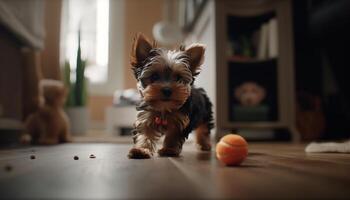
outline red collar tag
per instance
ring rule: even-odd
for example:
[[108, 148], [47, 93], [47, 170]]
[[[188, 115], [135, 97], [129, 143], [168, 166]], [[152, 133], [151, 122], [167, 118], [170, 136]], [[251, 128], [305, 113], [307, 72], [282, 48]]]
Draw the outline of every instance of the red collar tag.
[[159, 117], [155, 117], [155, 124], [161, 126], [167, 126], [168, 122], [167, 123], [167, 119], [163, 119]]

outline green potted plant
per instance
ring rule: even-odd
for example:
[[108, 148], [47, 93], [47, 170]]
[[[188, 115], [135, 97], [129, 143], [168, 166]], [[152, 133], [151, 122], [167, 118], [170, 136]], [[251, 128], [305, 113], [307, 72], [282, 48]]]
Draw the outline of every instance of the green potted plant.
[[83, 134], [87, 132], [89, 121], [89, 115], [88, 110], [86, 105], [87, 103], [87, 88], [86, 90], [87, 85], [86, 81], [85, 74], [86, 61], [82, 59], [81, 55], [80, 36], [80, 30], [78, 36], [78, 44], [77, 55], [76, 68], [75, 79], [74, 83], [71, 79], [71, 67], [68, 61], [65, 62], [64, 71], [64, 81], [66, 86], [69, 90], [66, 102], [66, 111], [70, 122], [71, 134], [76, 135]]

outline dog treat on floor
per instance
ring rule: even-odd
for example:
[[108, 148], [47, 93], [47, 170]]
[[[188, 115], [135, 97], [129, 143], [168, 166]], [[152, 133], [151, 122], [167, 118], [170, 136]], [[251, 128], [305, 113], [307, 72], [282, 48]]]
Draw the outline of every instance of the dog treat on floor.
[[181, 46], [175, 50], [168, 50], [158, 47], [155, 42], [151, 43], [144, 35], [138, 34], [135, 39], [133, 44], [131, 56], [131, 63], [134, 74], [137, 81], [137, 88], [141, 96], [141, 101], [137, 108], [138, 111], [137, 118], [134, 124], [133, 135], [134, 146], [129, 152], [128, 157], [135, 159], [149, 158], [156, 152], [156, 141], [163, 135], [165, 135], [163, 146], [158, 152], [159, 156], [179, 156], [181, 152], [183, 144], [192, 130], [195, 130], [197, 143], [202, 151], [209, 151], [211, 148], [209, 132], [213, 127], [213, 120], [212, 105], [205, 91], [201, 88], [196, 88], [193, 84], [196, 77], [199, 73], [204, 57], [205, 47], [201, 44], [193, 44], [187, 47]]
[[78, 160], [80, 158], [78, 156], [74, 156], [74, 160]]

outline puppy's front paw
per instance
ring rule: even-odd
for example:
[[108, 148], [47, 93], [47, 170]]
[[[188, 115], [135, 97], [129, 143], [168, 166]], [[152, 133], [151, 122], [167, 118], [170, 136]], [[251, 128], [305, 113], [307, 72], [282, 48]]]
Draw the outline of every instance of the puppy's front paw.
[[178, 157], [180, 153], [181, 152], [177, 149], [173, 148], [167, 148], [163, 147], [162, 149], [158, 150], [158, 152], [159, 156], [164, 157]]
[[148, 149], [142, 148], [134, 148], [136, 147], [132, 148], [129, 152], [128, 157], [131, 159], [146, 159], [150, 158], [152, 154], [151, 153]]

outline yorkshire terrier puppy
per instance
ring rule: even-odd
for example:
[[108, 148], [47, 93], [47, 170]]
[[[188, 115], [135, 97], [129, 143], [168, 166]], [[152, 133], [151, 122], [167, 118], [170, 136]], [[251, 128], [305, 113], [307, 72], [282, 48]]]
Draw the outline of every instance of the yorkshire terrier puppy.
[[49, 145], [53, 144], [57, 144], [61, 142], [67, 142], [71, 141], [71, 136], [69, 132], [69, 124], [68, 119], [63, 109], [64, 104], [66, 97], [67, 91], [63, 84], [59, 81], [51, 80], [42, 80], [40, 83], [40, 88], [42, 92], [42, 101], [39, 109], [35, 112], [28, 116], [25, 123], [25, 129], [26, 133], [21, 137], [21, 143], [28, 143]]
[[141, 103], [137, 106], [138, 113], [133, 132], [134, 146], [129, 152], [129, 158], [150, 158], [156, 150], [156, 141], [163, 135], [165, 135], [163, 146], [158, 152], [159, 156], [178, 156], [181, 152], [183, 143], [191, 131], [195, 129], [196, 135], [196, 141], [201, 150], [208, 151], [211, 149], [209, 133], [213, 126], [212, 105], [204, 90], [193, 86], [195, 78], [198, 74], [204, 58], [205, 47], [200, 44], [194, 44], [186, 48], [182, 46], [177, 50], [167, 50], [157, 47], [154, 41], [152, 44], [144, 35], [138, 34], [134, 41], [131, 57], [131, 63], [137, 83], [137, 87], [142, 98]]

